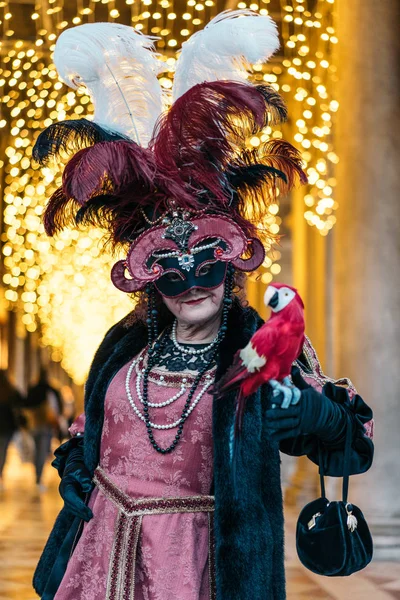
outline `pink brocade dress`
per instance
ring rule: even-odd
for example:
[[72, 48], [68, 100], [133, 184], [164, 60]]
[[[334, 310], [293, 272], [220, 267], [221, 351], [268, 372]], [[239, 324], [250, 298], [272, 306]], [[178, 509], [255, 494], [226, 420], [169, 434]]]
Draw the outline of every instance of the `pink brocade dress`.
[[[134, 559], [118, 572], [112, 573], [112, 562], [118, 552], [128, 557], [135, 531], [127, 529], [116, 551], [120, 513], [118, 507], [107, 492], [97, 485], [91, 495], [89, 505], [95, 517], [84, 527], [54, 600], [208, 600], [213, 597], [209, 560], [209, 537], [210, 511], [146, 514], [141, 517], [141, 526], [136, 532], [138, 538]], [[145, 498], [209, 497], [213, 473], [212, 432], [212, 397], [208, 390], [216, 371], [209, 371], [202, 379], [194, 396], [195, 401], [200, 391], [205, 390], [185, 423], [181, 440], [173, 452], [162, 455], [150, 445], [145, 424], [134, 411], [128, 400], [125, 384], [130, 361], [115, 375], [107, 390], [100, 453], [100, 474], [119, 489], [126, 500]], [[163, 403], [182, 390], [182, 384], [189, 388], [195, 372], [168, 373], [164, 370], [153, 370], [149, 379], [149, 402]], [[180, 418], [187, 396], [188, 390], [166, 407], [148, 409], [151, 421], [160, 424], [172, 423]], [[140, 381], [143, 364], [139, 362], [132, 372], [130, 380], [130, 391], [137, 406], [142, 413], [142, 405], [137, 397], [136, 385], [138, 376]], [[153, 430], [156, 441], [162, 447], [168, 447], [178, 431], [174, 429]]]

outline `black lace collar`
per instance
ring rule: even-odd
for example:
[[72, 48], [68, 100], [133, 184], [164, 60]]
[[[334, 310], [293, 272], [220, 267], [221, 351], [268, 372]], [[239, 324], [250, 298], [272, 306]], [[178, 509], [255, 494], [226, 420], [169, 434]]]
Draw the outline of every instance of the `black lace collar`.
[[[215, 349], [215, 347], [204, 353], [195, 355], [183, 353], [174, 345], [172, 339], [168, 336], [163, 349], [162, 353], [157, 362], [157, 367], [160, 367], [170, 372], [183, 372], [188, 371], [199, 372], [208, 364]], [[194, 344], [180, 343], [181, 346], [200, 350], [207, 347], [210, 344]], [[215, 364], [215, 360], [210, 367], [211, 369]]]

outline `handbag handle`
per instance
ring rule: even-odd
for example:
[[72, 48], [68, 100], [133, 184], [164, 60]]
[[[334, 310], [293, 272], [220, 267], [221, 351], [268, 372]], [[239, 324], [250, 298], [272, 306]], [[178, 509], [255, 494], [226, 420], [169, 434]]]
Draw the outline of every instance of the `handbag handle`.
[[[347, 503], [349, 484], [350, 462], [350, 455], [352, 436], [352, 431], [351, 420], [349, 420], [346, 428], [345, 445], [344, 457], [343, 474], [342, 499], [345, 504]], [[319, 469], [321, 492], [321, 497], [325, 498], [325, 490], [324, 473], [322, 455], [321, 447], [322, 443], [318, 437], [318, 449], [319, 465]]]

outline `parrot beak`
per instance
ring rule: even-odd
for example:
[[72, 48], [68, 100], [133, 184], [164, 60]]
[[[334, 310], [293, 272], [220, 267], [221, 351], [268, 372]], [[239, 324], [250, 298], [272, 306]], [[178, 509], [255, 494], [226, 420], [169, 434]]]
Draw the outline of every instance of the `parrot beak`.
[[279, 293], [276, 291], [274, 295], [272, 297], [268, 304], [272, 309], [275, 309], [277, 306], [279, 302]]
[[279, 294], [277, 290], [277, 289], [272, 286], [269, 286], [266, 291], [264, 297], [264, 302], [266, 306], [270, 306], [273, 310], [278, 305], [279, 301]]

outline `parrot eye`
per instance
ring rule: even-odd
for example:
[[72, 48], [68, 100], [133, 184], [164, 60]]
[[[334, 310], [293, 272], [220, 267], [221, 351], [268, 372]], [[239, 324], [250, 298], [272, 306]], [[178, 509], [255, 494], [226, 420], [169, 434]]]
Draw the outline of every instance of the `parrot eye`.
[[285, 292], [285, 296], [288, 296], [290, 294], [287, 292]]

